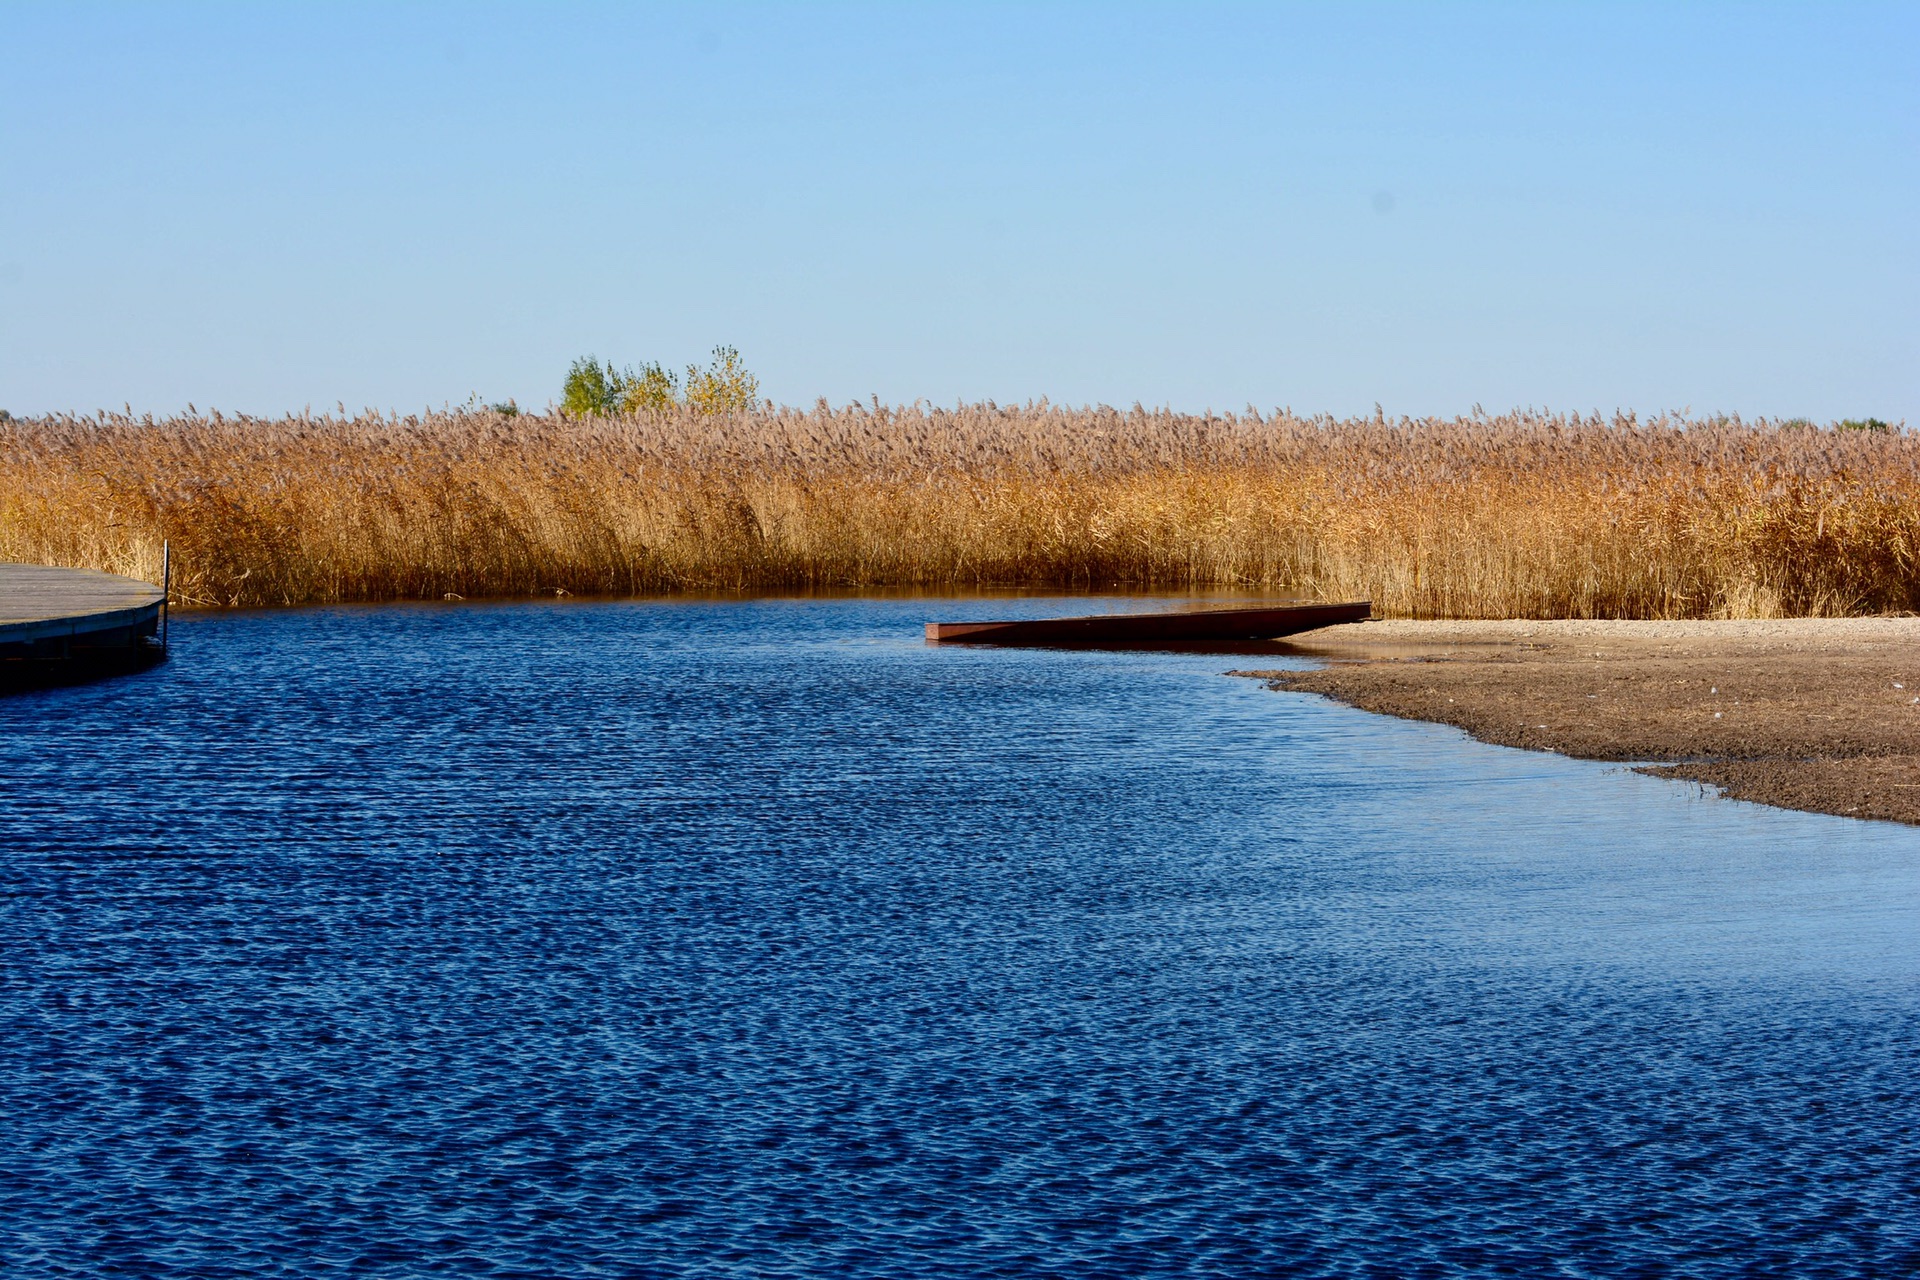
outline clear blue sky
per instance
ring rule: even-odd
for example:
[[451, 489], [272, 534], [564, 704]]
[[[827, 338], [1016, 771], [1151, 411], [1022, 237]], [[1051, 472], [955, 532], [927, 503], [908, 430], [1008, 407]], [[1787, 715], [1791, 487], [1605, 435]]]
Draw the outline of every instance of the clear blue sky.
[[474, 394], [544, 405], [576, 354], [684, 364], [733, 343], [778, 401], [1052, 398], [1057, 402], [1426, 414], [1524, 406], [1920, 419], [1920, 4], [1877, 5], [703, 5], [699, 6], [0, 4], [0, 406], [19, 412], [198, 406], [257, 412], [367, 405], [411, 411]]

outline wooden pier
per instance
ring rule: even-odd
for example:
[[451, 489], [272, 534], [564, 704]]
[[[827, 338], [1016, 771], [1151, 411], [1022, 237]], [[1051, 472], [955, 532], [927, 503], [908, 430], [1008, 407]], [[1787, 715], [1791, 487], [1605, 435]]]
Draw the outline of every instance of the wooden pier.
[[165, 589], [139, 580], [93, 571], [32, 565], [0, 564], [0, 686], [65, 682], [149, 665], [164, 655]]
[[1369, 601], [1262, 607], [1099, 615], [1064, 618], [938, 623], [926, 623], [925, 635], [932, 642], [988, 645], [1080, 648], [1212, 644], [1271, 640], [1326, 626], [1365, 621], [1371, 616]]

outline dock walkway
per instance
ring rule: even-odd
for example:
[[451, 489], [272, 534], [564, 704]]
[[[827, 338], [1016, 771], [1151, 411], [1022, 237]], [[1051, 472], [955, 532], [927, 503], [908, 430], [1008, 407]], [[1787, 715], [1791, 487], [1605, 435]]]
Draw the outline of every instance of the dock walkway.
[[94, 571], [19, 564], [0, 564], [0, 659], [60, 659], [86, 652], [136, 649], [158, 634], [165, 596], [161, 588], [139, 580]]

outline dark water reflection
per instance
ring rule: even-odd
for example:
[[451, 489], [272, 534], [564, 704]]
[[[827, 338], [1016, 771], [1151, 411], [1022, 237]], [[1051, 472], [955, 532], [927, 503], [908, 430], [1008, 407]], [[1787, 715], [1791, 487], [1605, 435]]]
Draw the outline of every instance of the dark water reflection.
[[923, 602], [841, 602], [388, 608], [177, 620], [175, 662], [127, 681], [0, 700], [0, 1271], [9, 1276], [650, 1276], [1911, 1275], [1920, 1262], [1920, 835], [1898, 828], [1768, 812], [1602, 767], [1495, 749], [1219, 676], [1234, 660], [1201, 656], [933, 649], [918, 641]]

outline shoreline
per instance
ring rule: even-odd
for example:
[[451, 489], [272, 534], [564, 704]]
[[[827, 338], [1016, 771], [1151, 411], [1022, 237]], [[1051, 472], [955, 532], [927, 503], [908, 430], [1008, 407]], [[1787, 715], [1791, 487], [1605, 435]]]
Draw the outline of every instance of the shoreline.
[[1724, 796], [1794, 810], [1920, 825], [1920, 616], [1746, 621], [1376, 621], [1327, 628], [1292, 639], [1291, 650], [1326, 663], [1313, 671], [1239, 671], [1232, 674], [1265, 679], [1275, 689], [1319, 694], [1362, 710], [1456, 726], [1480, 741], [1594, 760], [1635, 763], [1638, 772], [1713, 786]]

